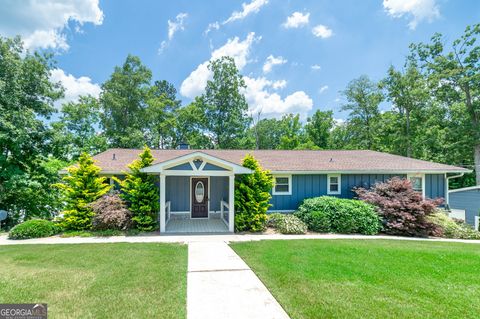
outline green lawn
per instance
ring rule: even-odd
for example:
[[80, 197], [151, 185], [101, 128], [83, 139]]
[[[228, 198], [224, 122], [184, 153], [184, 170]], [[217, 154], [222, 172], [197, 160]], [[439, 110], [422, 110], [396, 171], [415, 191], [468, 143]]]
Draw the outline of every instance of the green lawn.
[[470, 244], [381, 240], [288, 240], [235, 243], [231, 244], [232, 248], [248, 263], [292, 318], [468, 318], [480, 318], [480, 245]]
[[30, 245], [0, 246], [0, 303], [48, 303], [49, 318], [186, 318], [186, 291], [187, 247], [182, 245], [166, 244], [120, 244]]

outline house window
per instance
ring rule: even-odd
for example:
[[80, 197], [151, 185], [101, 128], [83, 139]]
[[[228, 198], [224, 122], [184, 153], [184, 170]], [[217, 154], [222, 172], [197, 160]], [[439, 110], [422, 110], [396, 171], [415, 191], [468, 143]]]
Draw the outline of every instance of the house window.
[[274, 182], [273, 195], [291, 195], [291, 176], [275, 176], [274, 178]]
[[408, 179], [411, 183], [413, 190], [414, 190], [421, 193], [425, 196], [425, 189], [424, 184], [425, 178], [424, 180], [424, 175], [420, 174], [413, 174], [407, 176]]
[[328, 177], [327, 194], [332, 195], [341, 194], [341, 175], [339, 174], [329, 174]]

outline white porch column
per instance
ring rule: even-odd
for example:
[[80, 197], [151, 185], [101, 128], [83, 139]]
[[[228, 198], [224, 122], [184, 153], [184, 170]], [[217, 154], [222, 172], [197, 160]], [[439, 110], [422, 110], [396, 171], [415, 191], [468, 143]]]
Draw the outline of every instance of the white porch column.
[[164, 233], [166, 229], [165, 220], [165, 184], [166, 177], [165, 175], [161, 173], [160, 176], [160, 225], [160, 233]]
[[229, 220], [229, 230], [230, 232], [234, 232], [234, 187], [235, 187], [234, 183], [235, 179], [235, 175], [233, 174], [229, 176]]

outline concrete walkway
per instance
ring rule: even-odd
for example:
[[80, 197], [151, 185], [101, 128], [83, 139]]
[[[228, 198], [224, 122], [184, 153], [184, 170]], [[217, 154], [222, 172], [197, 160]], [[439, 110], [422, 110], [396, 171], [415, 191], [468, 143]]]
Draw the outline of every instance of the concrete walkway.
[[452, 242], [474, 244], [480, 244], [480, 240], [467, 240], [455, 239], [433, 238], [417, 238], [381, 235], [370, 236], [364, 235], [317, 234], [299, 235], [265, 234], [231, 234], [193, 235], [183, 234], [181, 235], [163, 235], [141, 236], [123, 236], [101, 237], [74, 237], [68, 238], [54, 237], [20, 240], [9, 240], [6, 235], [0, 235], [0, 245], [37, 244], [71, 244], [94, 243], [118, 243], [122, 242], [129, 243], [178, 243], [201, 242], [236, 242], [247, 241], [270, 240], [286, 240], [309, 239], [347, 239], [370, 240], [386, 240], [420, 241], [443, 242]]
[[285, 319], [289, 318], [287, 314], [263, 284], [248, 266], [225, 242], [217, 241], [205, 241], [201, 242], [190, 242], [188, 248], [187, 302], [187, 319], [222, 319], [226, 318], [273, 319]]

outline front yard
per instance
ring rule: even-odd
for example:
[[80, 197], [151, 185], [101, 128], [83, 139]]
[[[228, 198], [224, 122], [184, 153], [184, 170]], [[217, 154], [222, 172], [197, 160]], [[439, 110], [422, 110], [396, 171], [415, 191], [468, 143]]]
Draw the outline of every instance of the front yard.
[[0, 303], [47, 303], [50, 318], [186, 318], [186, 291], [187, 247], [182, 245], [166, 244], [123, 244], [31, 245], [0, 246]]
[[480, 311], [480, 245], [470, 244], [382, 240], [285, 240], [236, 243], [231, 244], [232, 248], [246, 261], [293, 319], [300, 318], [477, 318]]

